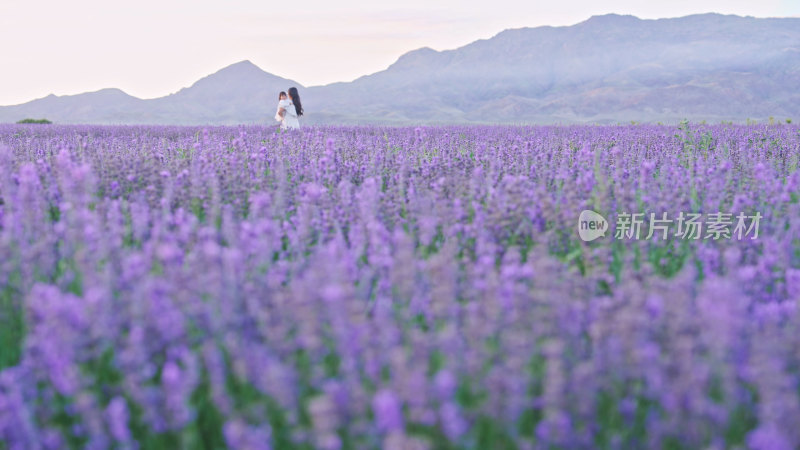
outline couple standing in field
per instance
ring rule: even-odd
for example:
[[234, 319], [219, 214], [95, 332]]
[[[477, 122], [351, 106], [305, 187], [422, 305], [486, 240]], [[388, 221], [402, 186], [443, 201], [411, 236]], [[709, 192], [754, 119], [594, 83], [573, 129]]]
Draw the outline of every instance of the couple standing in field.
[[298, 91], [296, 87], [289, 88], [288, 93], [281, 91], [279, 95], [279, 101], [275, 117], [275, 120], [279, 122], [281, 129], [299, 129], [300, 127], [298, 117], [303, 115], [303, 110]]

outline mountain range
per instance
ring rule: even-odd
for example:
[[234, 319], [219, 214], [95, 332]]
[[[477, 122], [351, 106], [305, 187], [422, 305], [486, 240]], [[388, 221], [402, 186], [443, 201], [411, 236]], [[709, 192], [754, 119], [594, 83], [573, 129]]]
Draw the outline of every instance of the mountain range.
[[800, 18], [759, 18], [714, 14], [704, 14], [668, 19], [644, 20], [631, 16], [611, 14], [596, 16], [572, 26], [511, 29], [453, 50], [437, 51], [426, 47], [404, 54], [388, 69], [347, 82], [308, 87], [294, 81], [265, 72], [247, 60], [233, 64], [169, 96], [143, 100], [115, 88], [68, 96], [51, 95], [19, 105], [0, 106], [0, 122], [13, 122], [25, 118], [46, 118], [58, 123], [138, 124], [215, 124], [272, 123], [277, 92], [295, 86], [299, 87], [305, 111], [303, 123], [384, 124], [438, 123], [558, 123], [675, 122], [681, 120], [734, 121], [800, 118]]

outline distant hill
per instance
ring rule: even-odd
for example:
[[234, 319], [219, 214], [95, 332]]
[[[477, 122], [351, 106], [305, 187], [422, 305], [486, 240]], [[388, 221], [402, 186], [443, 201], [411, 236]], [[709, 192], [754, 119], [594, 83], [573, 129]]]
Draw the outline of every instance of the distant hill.
[[504, 31], [490, 39], [476, 41], [458, 49], [441, 51], [423, 48], [405, 54], [385, 70], [349, 82], [304, 88], [299, 83], [266, 73], [248, 61], [229, 66], [172, 95], [143, 101], [113, 88], [74, 96], [50, 96], [20, 105], [0, 107], [0, 122], [14, 122], [25, 117], [46, 117], [58, 123], [115, 123], [224, 124], [266, 122], [271, 118], [278, 91], [297, 85], [306, 110], [305, 123], [556, 123], [703, 120], [710, 121], [800, 117], [800, 18], [763, 19], [714, 14], [704, 14], [671, 19], [641, 20], [635, 17], [610, 14], [591, 18], [574, 26], [525, 28]]
[[256, 122], [274, 114], [278, 92], [292, 86], [303, 87], [299, 83], [267, 73], [248, 61], [242, 61], [225, 68], [196, 82], [191, 86], [167, 96], [154, 99], [144, 100], [131, 96], [118, 89], [104, 89], [100, 91], [68, 96], [58, 96], [52, 95], [20, 105], [0, 107], [0, 122], [12, 122], [23, 116], [42, 116], [59, 123], [136, 124], [232, 124]]

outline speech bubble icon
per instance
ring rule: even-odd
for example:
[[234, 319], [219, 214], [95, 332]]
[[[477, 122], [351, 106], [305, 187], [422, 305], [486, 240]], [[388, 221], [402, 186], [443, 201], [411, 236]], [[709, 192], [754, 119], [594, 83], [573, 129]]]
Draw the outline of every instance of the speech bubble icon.
[[579, 214], [578, 225], [578, 233], [581, 239], [586, 242], [592, 241], [602, 236], [604, 236], [609, 227], [608, 221], [600, 214], [591, 210], [584, 210]]

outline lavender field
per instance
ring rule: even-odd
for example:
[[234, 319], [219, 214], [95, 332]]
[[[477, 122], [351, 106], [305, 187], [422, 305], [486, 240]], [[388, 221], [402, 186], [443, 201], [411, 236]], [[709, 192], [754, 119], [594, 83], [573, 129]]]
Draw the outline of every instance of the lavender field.
[[[327, 127], [280, 134], [262, 127], [182, 128], [0, 125], [0, 449], [77, 448], [104, 449], [352, 449], [747, 448], [773, 450], [800, 448], [800, 130], [797, 125], [683, 125], [678, 126], [450, 127], [401, 128]], [[670, 234], [647, 238], [649, 213], [674, 218], [690, 213], [759, 216], [758, 228], [719, 236], [702, 229], [695, 238]], [[578, 218], [583, 210], [593, 210], [609, 220], [607, 235], [587, 243], [580, 239]], [[617, 218], [643, 212], [645, 219], [640, 239], [619, 232]]]

